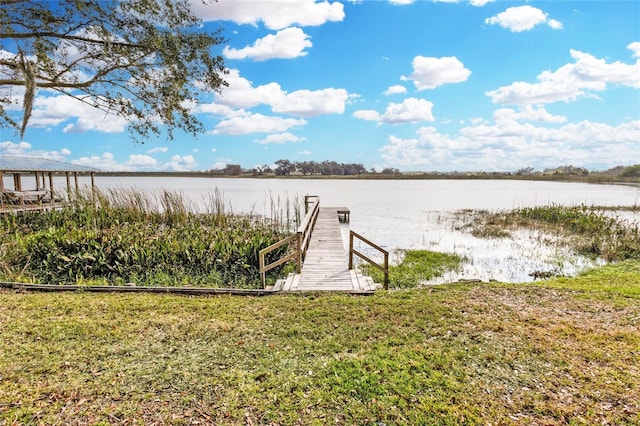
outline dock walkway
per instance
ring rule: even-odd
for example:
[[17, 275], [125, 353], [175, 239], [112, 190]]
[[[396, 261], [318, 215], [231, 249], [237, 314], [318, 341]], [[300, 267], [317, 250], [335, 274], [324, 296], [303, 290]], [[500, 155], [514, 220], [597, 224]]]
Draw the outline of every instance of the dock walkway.
[[353, 293], [369, 293], [375, 291], [375, 285], [372, 280], [348, 268], [348, 254], [344, 244], [340, 227], [340, 223], [346, 209], [342, 207], [320, 207], [317, 220], [313, 229], [309, 245], [303, 264], [304, 266], [300, 274], [291, 274], [284, 280], [280, 280], [278, 287], [284, 292], [337, 291]]

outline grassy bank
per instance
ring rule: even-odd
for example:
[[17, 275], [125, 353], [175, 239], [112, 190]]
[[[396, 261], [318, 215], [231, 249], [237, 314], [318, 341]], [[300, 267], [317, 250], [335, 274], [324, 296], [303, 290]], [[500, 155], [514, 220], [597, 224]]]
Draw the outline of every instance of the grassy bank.
[[161, 295], [45, 294], [0, 291], [0, 424], [376, 424], [639, 424], [640, 413], [640, 262], [633, 259], [574, 278], [555, 279], [530, 285], [460, 284], [380, 293], [366, 298], [332, 294], [254, 298], [227, 296], [200, 298]]

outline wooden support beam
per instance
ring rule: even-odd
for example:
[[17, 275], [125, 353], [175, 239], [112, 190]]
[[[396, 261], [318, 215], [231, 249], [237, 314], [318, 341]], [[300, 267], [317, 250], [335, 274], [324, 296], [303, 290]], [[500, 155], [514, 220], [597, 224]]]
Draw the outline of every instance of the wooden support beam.
[[70, 172], [65, 172], [66, 177], [67, 189], [67, 201], [71, 201], [71, 189], [70, 176]]
[[53, 179], [53, 172], [49, 172], [48, 174], [49, 180], [49, 186], [51, 201], [52, 203], [55, 202], [54, 190]]
[[5, 189], [4, 184], [4, 171], [0, 170], [0, 208], [4, 209], [4, 193]]

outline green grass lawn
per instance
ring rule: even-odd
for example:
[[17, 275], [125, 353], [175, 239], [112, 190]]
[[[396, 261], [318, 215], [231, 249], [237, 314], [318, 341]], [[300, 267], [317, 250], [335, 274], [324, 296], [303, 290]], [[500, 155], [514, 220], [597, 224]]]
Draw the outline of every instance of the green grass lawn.
[[149, 294], [39, 293], [0, 291], [0, 425], [25, 424], [420, 424], [639, 424], [640, 416], [640, 261], [626, 261], [574, 278], [561, 278], [530, 284], [459, 284], [378, 293], [368, 298], [336, 294], [284, 295], [256, 298], [232, 296], [195, 297]]

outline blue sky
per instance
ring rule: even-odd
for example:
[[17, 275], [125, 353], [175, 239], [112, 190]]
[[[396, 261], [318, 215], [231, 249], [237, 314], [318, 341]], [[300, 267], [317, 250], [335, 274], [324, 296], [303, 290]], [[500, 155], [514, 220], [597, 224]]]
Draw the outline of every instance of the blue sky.
[[0, 148], [3, 154], [43, 156], [109, 170], [206, 170], [236, 163], [245, 168], [273, 164], [277, 159], [362, 163], [367, 169], [391, 167], [406, 171], [514, 171], [528, 166], [538, 170], [569, 164], [595, 170], [640, 163], [640, 1], [490, 1], [486, 0], [410, 1], [221, 0], [207, 4], [195, 1], [192, 8], [212, 31], [222, 26], [228, 42], [219, 49], [230, 71], [222, 96], [204, 93], [194, 110], [207, 130], [197, 138], [178, 133], [172, 142], [160, 137], [138, 145], [129, 139], [125, 122], [92, 110], [69, 99], [38, 91], [30, 124], [22, 142], [11, 129], [1, 129]]

